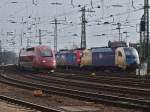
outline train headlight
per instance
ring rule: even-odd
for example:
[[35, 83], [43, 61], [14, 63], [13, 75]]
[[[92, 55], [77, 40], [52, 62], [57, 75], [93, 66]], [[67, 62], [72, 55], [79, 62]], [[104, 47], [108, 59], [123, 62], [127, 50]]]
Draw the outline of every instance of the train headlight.
[[45, 63], [47, 61], [44, 60], [41, 62]]
[[56, 61], [54, 59], [53, 61], [53, 65], [55, 66], [56, 65]]

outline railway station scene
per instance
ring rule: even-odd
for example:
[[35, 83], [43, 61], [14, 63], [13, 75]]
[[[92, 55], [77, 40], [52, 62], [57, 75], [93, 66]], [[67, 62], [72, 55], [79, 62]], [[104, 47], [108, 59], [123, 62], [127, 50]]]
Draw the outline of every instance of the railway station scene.
[[0, 0], [0, 112], [150, 112], [150, 41], [149, 6], [149, 0]]

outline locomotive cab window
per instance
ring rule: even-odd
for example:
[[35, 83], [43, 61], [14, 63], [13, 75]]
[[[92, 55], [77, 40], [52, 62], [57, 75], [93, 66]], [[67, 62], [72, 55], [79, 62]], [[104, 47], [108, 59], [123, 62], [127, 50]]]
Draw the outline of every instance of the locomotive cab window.
[[34, 51], [34, 47], [30, 48], [27, 48], [26, 51]]
[[125, 53], [127, 58], [137, 58], [138, 55], [135, 49], [131, 48], [124, 48]]
[[41, 56], [44, 57], [52, 57], [52, 52], [48, 50], [43, 50], [45, 51], [41, 51]]

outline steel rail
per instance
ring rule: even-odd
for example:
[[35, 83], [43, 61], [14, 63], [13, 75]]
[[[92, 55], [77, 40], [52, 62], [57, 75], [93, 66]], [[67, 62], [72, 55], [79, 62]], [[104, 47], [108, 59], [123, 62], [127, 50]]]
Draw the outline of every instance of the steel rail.
[[23, 106], [27, 107], [31, 109], [35, 109], [39, 111], [46, 112], [64, 112], [64, 111], [56, 109], [43, 106], [35, 104], [21, 100], [17, 99], [2, 95], [0, 95], [0, 99], [5, 101], [17, 104]]
[[139, 79], [135, 79], [127, 78], [127, 79], [116, 77], [110, 77], [106, 76], [108, 77], [102, 76], [100, 76], [96, 77], [98, 76], [94, 76], [90, 75], [92, 76], [87, 76], [83, 75], [83, 74], [79, 76], [80, 75], [69, 75], [71, 76], [67, 75], [68, 76], [63, 75], [63, 73], [58, 73], [56, 74], [55, 72], [55, 74], [51, 76], [56, 77], [68, 79], [82, 80], [85, 81], [95, 82], [100, 83], [98, 82], [117, 85], [120, 84], [118, 85], [131, 86], [145, 88], [149, 88], [150, 86], [150, 80]]
[[7, 82], [3, 80], [3, 82], [1, 79], [1, 83], [2, 82], [20, 87], [25, 88], [27, 88], [33, 90], [37, 88], [41, 88], [44, 92], [51, 94], [55, 94], [59, 95], [66, 96], [74, 98], [79, 98], [77, 99], [91, 101], [105, 103], [118, 106], [137, 109], [148, 110], [150, 109], [150, 101], [146, 100], [143, 100], [124, 97], [120, 97], [118, 96], [105, 94], [97, 93], [82, 91], [71, 89], [61, 88], [53, 86], [48, 86], [40, 84], [30, 83], [32, 82], [19, 81], [16, 79], [9, 78], [5, 76], [3, 76], [3, 78], [9, 80], [8, 82]]
[[91, 71], [87, 70], [83, 70], [85, 71], [79, 69], [75, 69], [74, 71], [74, 69], [70, 70], [71, 69], [67, 70], [69, 69], [65, 70], [67, 69], [61, 69], [57, 68], [56, 72], [66, 73], [64, 74], [69, 73], [84, 74], [85, 75], [90, 73], [94, 73], [99, 74], [96, 76], [100, 76], [101, 78], [101, 76], [106, 77], [114, 77], [115, 79], [115, 77], [119, 78], [123, 78], [138, 79], [144, 79], [142, 78], [147, 79], [149, 80], [150, 78], [150, 76], [146, 75], [144, 76], [136, 75], [136, 73], [132, 74], [128, 72], [124, 71], [115, 71], [115, 72], [111, 70], [112, 71], [107, 72], [109, 71], [105, 71], [99, 70], [100, 71], [96, 70], [93, 71], [89, 70]]
[[150, 91], [149, 89], [145, 89], [130, 87], [123, 86], [117, 85], [104, 84], [101, 82], [97, 83], [93, 82], [90, 82], [78, 80], [69, 79], [71, 80], [60, 78], [57, 77], [57, 80], [55, 77], [51, 76], [48, 77], [50, 78], [46, 78], [35, 75], [36, 76], [32, 75], [23, 75], [23, 76], [28, 78], [32, 78], [32, 80], [37, 80], [43, 82], [47, 85], [53, 83], [69, 86], [75, 86], [83, 88], [88, 88], [94, 90], [92, 89], [101, 90], [108, 91], [117, 92], [119, 91], [121, 93], [131, 94], [134, 95], [132, 94], [143, 96], [150, 96]]

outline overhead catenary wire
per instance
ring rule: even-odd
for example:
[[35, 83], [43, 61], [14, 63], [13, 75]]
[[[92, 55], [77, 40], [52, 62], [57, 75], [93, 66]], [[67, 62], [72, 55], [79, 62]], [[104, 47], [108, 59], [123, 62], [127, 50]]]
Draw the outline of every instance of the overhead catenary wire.
[[[101, 0], [90, 0], [86, 3], [87, 5], [87, 7], [92, 8], [98, 12], [94, 13], [96, 14], [102, 10], [102, 6], [101, 2], [104, 2], [103, 8], [104, 6], [104, 11], [106, 11], [102, 19], [98, 17], [102, 15], [96, 15], [94, 19], [94, 17], [87, 16], [88, 21], [87, 26], [87, 28], [90, 28], [92, 31], [96, 25], [96, 20], [98, 21], [102, 21], [101, 23], [106, 21], [111, 22], [112, 18], [113, 17], [107, 14], [109, 14], [109, 10], [113, 9], [112, 6], [112, 4], [107, 4], [108, 0], [107, 1]], [[77, 7], [80, 1], [78, 0], [78, 2], [71, 0], [71, 4], [69, 0], [68, 5], [71, 5], [72, 6], [70, 10], [65, 11], [60, 13], [56, 15], [56, 17], [63, 18], [67, 18], [66, 21], [67, 19], [66, 23], [70, 21], [73, 23], [67, 26], [63, 25], [60, 26], [60, 30], [61, 29], [59, 33], [62, 34], [64, 34], [63, 33], [62, 29], [68, 31], [70, 31], [76, 27], [80, 26], [80, 18], [78, 16], [80, 13], [78, 11], [80, 7]], [[127, 2], [125, 1], [121, 2], [121, 5], [127, 9], [130, 8], [130, 12], [129, 10], [119, 13], [113, 12], [114, 21], [112, 22], [116, 23], [119, 21], [116, 18], [119, 16], [124, 17], [124, 14], [126, 17], [123, 21], [122, 17], [121, 20], [118, 22], [130, 22], [130, 23], [127, 24], [131, 24], [132, 21], [133, 22], [136, 24], [136, 21], [133, 20], [129, 17], [133, 17], [130, 15], [135, 12], [135, 13], [142, 10], [144, 8], [142, 7], [140, 8], [136, 6], [135, 2], [134, 0], [130, 0], [130, 6], [127, 7]], [[33, 7], [27, 6], [30, 4], [27, 4], [25, 9], [23, 9], [23, 7], [19, 9], [20, 8], [16, 8], [13, 14], [15, 17], [17, 24], [17, 26], [19, 26], [21, 18], [24, 17], [25, 21], [27, 21], [29, 25], [25, 25], [26, 28], [31, 25], [32, 26], [33, 21], [31, 19], [33, 19], [33, 15], [29, 20], [28, 16], [31, 14], [32, 16], [33, 14], [32, 11], [29, 15], [29, 13], [28, 13], [30, 9], [33, 9]], [[53, 18], [52, 14], [47, 16], [41, 16], [42, 19], [41, 20], [39, 24], [39, 28], [40, 27], [47, 29], [49, 25], [51, 27], [49, 23]], [[97, 10], [95, 6], [98, 6], [96, 5], [101, 5], [100, 9]], [[77, 19], [78, 17], [78, 21], [76, 18], [77, 21], [72, 21], [76, 16]], [[102, 24], [103, 25], [96, 26], [99, 27], [107, 26]], [[33, 25], [32, 30], [35, 28]], [[18, 9], [17, 13], [16, 10], [16, 9]], [[4, 22], [7, 23], [7, 22], [8, 21]], [[90, 26], [88, 26], [88, 25], [92, 25]], [[40, 8], [40, 3], [39, 6]], [[69, 9], [69, 7], [67, 6], [68, 8]], [[132, 7], [134, 6], [135, 8]], [[105, 9], [108, 8], [107, 10]], [[44, 2], [46, 2], [45, 0]], [[74, 8], [73, 6], [74, 4]], [[27, 9], [28, 7], [28, 11]], [[10, 18], [9, 16], [8, 18]], [[139, 21], [138, 19], [137, 21]], [[2, 24], [1, 22], [0, 24]], [[116, 3], [117, 5], [117, 2]], [[26, 15], [23, 15], [24, 14]]]

